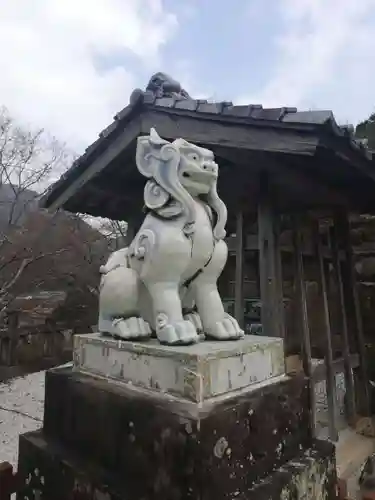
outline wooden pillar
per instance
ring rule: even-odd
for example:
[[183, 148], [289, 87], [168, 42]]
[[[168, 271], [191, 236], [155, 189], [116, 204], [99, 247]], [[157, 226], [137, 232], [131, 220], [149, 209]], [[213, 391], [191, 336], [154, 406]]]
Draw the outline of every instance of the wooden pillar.
[[314, 434], [316, 430], [316, 409], [315, 386], [313, 375], [311, 348], [311, 342], [310, 329], [308, 317], [307, 299], [306, 286], [304, 274], [304, 265], [302, 251], [302, 242], [300, 226], [300, 221], [295, 217], [293, 221], [293, 242], [295, 261], [295, 272], [296, 300], [298, 301], [299, 309], [300, 324], [302, 333], [302, 360], [305, 374], [309, 380], [309, 389], [310, 411], [311, 426]]
[[239, 323], [240, 327], [244, 329], [244, 298], [243, 294], [244, 274], [243, 264], [244, 258], [244, 248], [245, 244], [244, 231], [244, 222], [243, 213], [241, 209], [237, 214], [236, 229], [236, 256], [235, 279], [235, 317]]
[[344, 254], [344, 259], [342, 263], [342, 272], [343, 290], [348, 326], [348, 337], [349, 349], [351, 348], [358, 353], [360, 365], [358, 370], [354, 371], [356, 391], [358, 395], [360, 410], [364, 415], [370, 415], [370, 396], [365, 344], [361, 311], [355, 273], [353, 252], [350, 239], [350, 227], [347, 213], [341, 212], [336, 214], [335, 219], [335, 225], [337, 225], [337, 235], [339, 242]]
[[275, 261], [277, 293], [278, 314], [279, 318], [279, 337], [285, 338], [286, 333], [285, 320], [285, 315], [283, 295], [283, 282], [282, 261], [282, 257], [280, 245], [281, 227], [281, 217], [279, 216], [276, 218], [274, 218], [274, 243]]
[[338, 441], [338, 433], [336, 428], [337, 416], [337, 404], [335, 376], [333, 365], [332, 340], [332, 336], [329, 309], [327, 293], [327, 280], [321, 237], [319, 230], [319, 223], [315, 222], [313, 230], [314, 240], [319, 264], [320, 280], [320, 287], [322, 299], [324, 322], [325, 327], [324, 332], [325, 361], [326, 375], [326, 389], [328, 406], [329, 430], [329, 436], [332, 441]]
[[280, 302], [281, 299], [280, 294], [281, 287], [279, 282], [281, 278], [278, 268], [278, 258], [277, 253], [280, 252], [277, 235], [275, 229], [275, 217], [270, 190], [269, 180], [267, 176], [262, 176], [261, 181], [260, 198], [258, 208], [258, 224], [259, 258], [260, 291], [262, 307], [261, 311], [263, 331], [264, 335], [272, 337], [278, 337], [282, 336], [284, 331], [283, 318], [280, 313], [281, 309]]
[[131, 243], [135, 236], [135, 225], [131, 220], [128, 224], [126, 234], [127, 245], [129, 245]]
[[348, 321], [346, 307], [341, 264], [340, 259], [339, 238], [338, 227], [334, 220], [334, 226], [331, 232], [330, 240], [332, 252], [333, 265], [335, 276], [335, 280], [337, 284], [341, 325], [341, 334], [343, 347], [342, 352], [344, 363], [345, 384], [346, 392], [346, 411], [348, 422], [353, 424], [356, 413], [356, 408], [354, 384], [353, 374], [351, 366], [350, 350], [348, 328]]

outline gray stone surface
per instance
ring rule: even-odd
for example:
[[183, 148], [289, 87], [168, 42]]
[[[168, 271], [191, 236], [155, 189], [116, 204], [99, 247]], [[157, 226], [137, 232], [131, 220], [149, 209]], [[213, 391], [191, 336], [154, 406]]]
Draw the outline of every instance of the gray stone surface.
[[31, 374], [25, 377], [19, 377], [9, 381], [0, 384], [0, 462], [7, 461], [16, 467], [18, 456], [18, 443], [19, 435], [23, 433], [36, 430], [41, 427], [43, 418], [44, 400], [45, 372], [41, 372]]
[[157, 391], [195, 402], [202, 402], [214, 397], [235, 392], [284, 374], [284, 356], [282, 339], [254, 336], [246, 336], [243, 340], [220, 342], [204, 342], [191, 346], [164, 346], [153, 340], [144, 343], [140, 342], [120, 341], [95, 334], [75, 336], [74, 359], [74, 369], [87, 373], [128, 383], [150, 390]]

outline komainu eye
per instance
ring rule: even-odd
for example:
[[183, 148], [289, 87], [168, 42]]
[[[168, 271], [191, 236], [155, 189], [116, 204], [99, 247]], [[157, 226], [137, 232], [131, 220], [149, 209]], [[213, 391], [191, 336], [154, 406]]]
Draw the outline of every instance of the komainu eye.
[[188, 158], [194, 161], [198, 161], [199, 159], [199, 157], [197, 153], [189, 153], [188, 157], [190, 157]]

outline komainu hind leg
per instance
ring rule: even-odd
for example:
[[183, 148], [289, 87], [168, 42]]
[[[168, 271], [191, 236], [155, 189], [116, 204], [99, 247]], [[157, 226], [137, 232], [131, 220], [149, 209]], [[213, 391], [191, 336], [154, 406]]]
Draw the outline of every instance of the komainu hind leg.
[[221, 273], [226, 261], [227, 255], [227, 247], [225, 242], [221, 240], [217, 243], [211, 260], [204, 270], [196, 279], [192, 285], [194, 289], [194, 296], [197, 307], [203, 326], [204, 333], [208, 336], [220, 340], [234, 340], [242, 338], [244, 334], [236, 319], [225, 312], [217, 287], [217, 280]]

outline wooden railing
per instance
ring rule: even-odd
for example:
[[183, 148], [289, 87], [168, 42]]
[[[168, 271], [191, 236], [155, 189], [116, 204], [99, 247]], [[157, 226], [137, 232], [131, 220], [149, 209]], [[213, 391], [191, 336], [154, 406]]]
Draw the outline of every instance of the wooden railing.
[[14, 472], [13, 467], [9, 462], [0, 462], [0, 500], [11, 500], [11, 495], [17, 492], [17, 474]]

